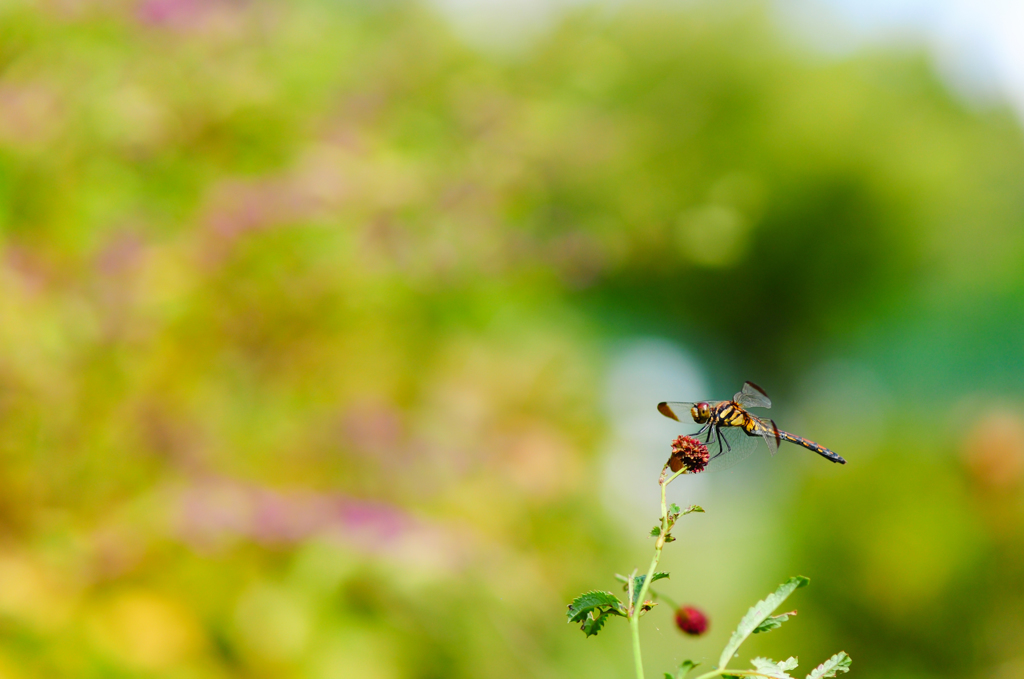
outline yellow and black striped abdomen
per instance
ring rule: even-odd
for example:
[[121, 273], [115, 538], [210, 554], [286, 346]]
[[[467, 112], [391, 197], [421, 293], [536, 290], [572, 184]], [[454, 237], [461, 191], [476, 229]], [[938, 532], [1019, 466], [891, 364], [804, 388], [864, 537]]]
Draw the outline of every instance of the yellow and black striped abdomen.
[[788, 433], [780, 430], [779, 435], [782, 440], [791, 442], [813, 451], [834, 462], [842, 464], [846, 463], [845, 459], [829, 449], [805, 438]]

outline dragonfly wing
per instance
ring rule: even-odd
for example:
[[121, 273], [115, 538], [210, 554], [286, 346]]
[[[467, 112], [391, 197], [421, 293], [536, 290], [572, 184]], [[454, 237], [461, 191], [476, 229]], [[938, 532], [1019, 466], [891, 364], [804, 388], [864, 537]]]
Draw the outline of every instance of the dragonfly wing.
[[762, 388], [748, 380], [744, 384], [740, 392], [735, 393], [733, 400], [740, 405], [746, 408], [753, 407], [771, 408], [771, 401]]
[[705, 442], [708, 447], [710, 459], [706, 470], [714, 472], [725, 470], [737, 464], [745, 459], [758, 448], [762, 439], [760, 436], [748, 436], [741, 427], [720, 427], [721, 438], [712, 430], [710, 437], [706, 434], [699, 437], [701, 442]]
[[752, 415], [750, 417], [754, 420], [756, 427], [756, 431], [764, 440], [773, 456], [777, 452], [782, 440], [782, 436], [777, 426], [773, 420], [760, 418]]
[[[659, 412], [668, 418], [683, 422], [691, 422], [692, 418], [690, 414], [690, 410], [695, 402], [660, 402], [657, 407]], [[708, 401], [709, 407], [713, 407], [718, 404], [722, 401]]]

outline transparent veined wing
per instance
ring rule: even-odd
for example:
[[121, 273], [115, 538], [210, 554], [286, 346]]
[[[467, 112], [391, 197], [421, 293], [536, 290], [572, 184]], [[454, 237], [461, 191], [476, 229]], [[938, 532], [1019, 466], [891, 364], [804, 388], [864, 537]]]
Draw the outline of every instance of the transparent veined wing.
[[767, 445], [770, 452], [773, 456], [777, 451], [782, 441], [782, 437], [780, 431], [773, 420], [760, 418], [747, 413], [753, 421], [755, 426], [755, 432], [760, 435]]
[[[696, 402], [660, 402], [657, 407], [658, 411], [666, 417], [682, 422], [693, 422], [690, 410]], [[706, 401], [712, 409], [717, 404], [723, 403], [722, 401]]]
[[716, 472], [725, 470], [743, 461], [753, 452], [764, 445], [762, 436], [750, 436], [740, 427], [720, 427], [720, 436], [712, 429], [696, 437], [708, 446], [709, 456], [709, 462], [705, 472]]
[[771, 401], [762, 388], [748, 380], [744, 384], [740, 392], [735, 393], [733, 400], [740, 405], [746, 408], [753, 407], [771, 408]]
[[757, 449], [766, 445], [772, 456], [777, 451], [782, 439], [780, 432], [772, 420], [755, 418], [756, 426], [753, 435], [749, 435], [741, 426], [726, 426], [704, 430], [688, 435], [707, 445], [709, 454], [709, 463], [704, 471], [713, 472], [725, 470], [741, 462]]

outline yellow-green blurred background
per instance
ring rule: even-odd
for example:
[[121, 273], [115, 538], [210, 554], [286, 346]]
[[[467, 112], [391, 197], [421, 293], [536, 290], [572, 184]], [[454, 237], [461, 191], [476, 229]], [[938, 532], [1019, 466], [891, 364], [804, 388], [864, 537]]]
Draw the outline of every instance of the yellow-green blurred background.
[[488, 9], [475, 3], [318, 0], [9, 0], [0, 4], [0, 677], [322, 678], [625, 677], [633, 667], [623, 623], [589, 640], [565, 622], [565, 604], [584, 589], [616, 589], [613, 574], [647, 566], [657, 512], [657, 476], [680, 426], [657, 415], [657, 400], [728, 397], [748, 378], [767, 388], [780, 426], [831, 446], [850, 461], [842, 468], [792, 445], [725, 472], [680, 479], [669, 497], [708, 510], [685, 518], [664, 556], [666, 594], [707, 611], [711, 630], [697, 641], [680, 635], [664, 605], [642, 620], [648, 675], [658, 676], [686, 657], [711, 665], [744, 610], [791, 574], [813, 580], [789, 600], [800, 616], [745, 646], [742, 657], [799, 655], [806, 669], [842, 648], [859, 678], [1024, 677], [1024, 150], [1020, 118], [1003, 98], [958, 91], [921, 40], [833, 40], [798, 3], [678, 2], [506, 6], [485, 28]]

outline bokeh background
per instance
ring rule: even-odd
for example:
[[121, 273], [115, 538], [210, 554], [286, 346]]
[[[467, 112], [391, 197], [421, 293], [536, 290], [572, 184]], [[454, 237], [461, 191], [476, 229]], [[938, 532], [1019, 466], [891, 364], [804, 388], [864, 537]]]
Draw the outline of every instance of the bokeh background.
[[833, 447], [850, 461], [842, 468], [792, 445], [722, 473], [680, 479], [670, 499], [708, 509], [685, 519], [665, 554], [663, 592], [707, 611], [712, 627], [700, 640], [678, 634], [664, 605], [643, 620], [648, 674], [658, 676], [686, 657], [711, 664], [744, 610], [791, 574], [813, 581], [790, 600], [799, 617], [746, 645], [744, 655], [800, 656], [805, 669], [843, 648], [860, 678], [1024, 677], [1024, 107], [1007, 62], [1024, 31], [1024, 19], [959, 3], [745, 2], [498, 3], [311, 0], [10, 0], [0, 5], [0, 677], [377, 678], [630, 676], [631, 661], [625, 624], [587, 640], [564, 620], [568, 600], [649, 562], [660, 468], [682, 427], [657, 415], [657, 401], [728, 397], [748, 378], [768, 389], [779, 425]]

